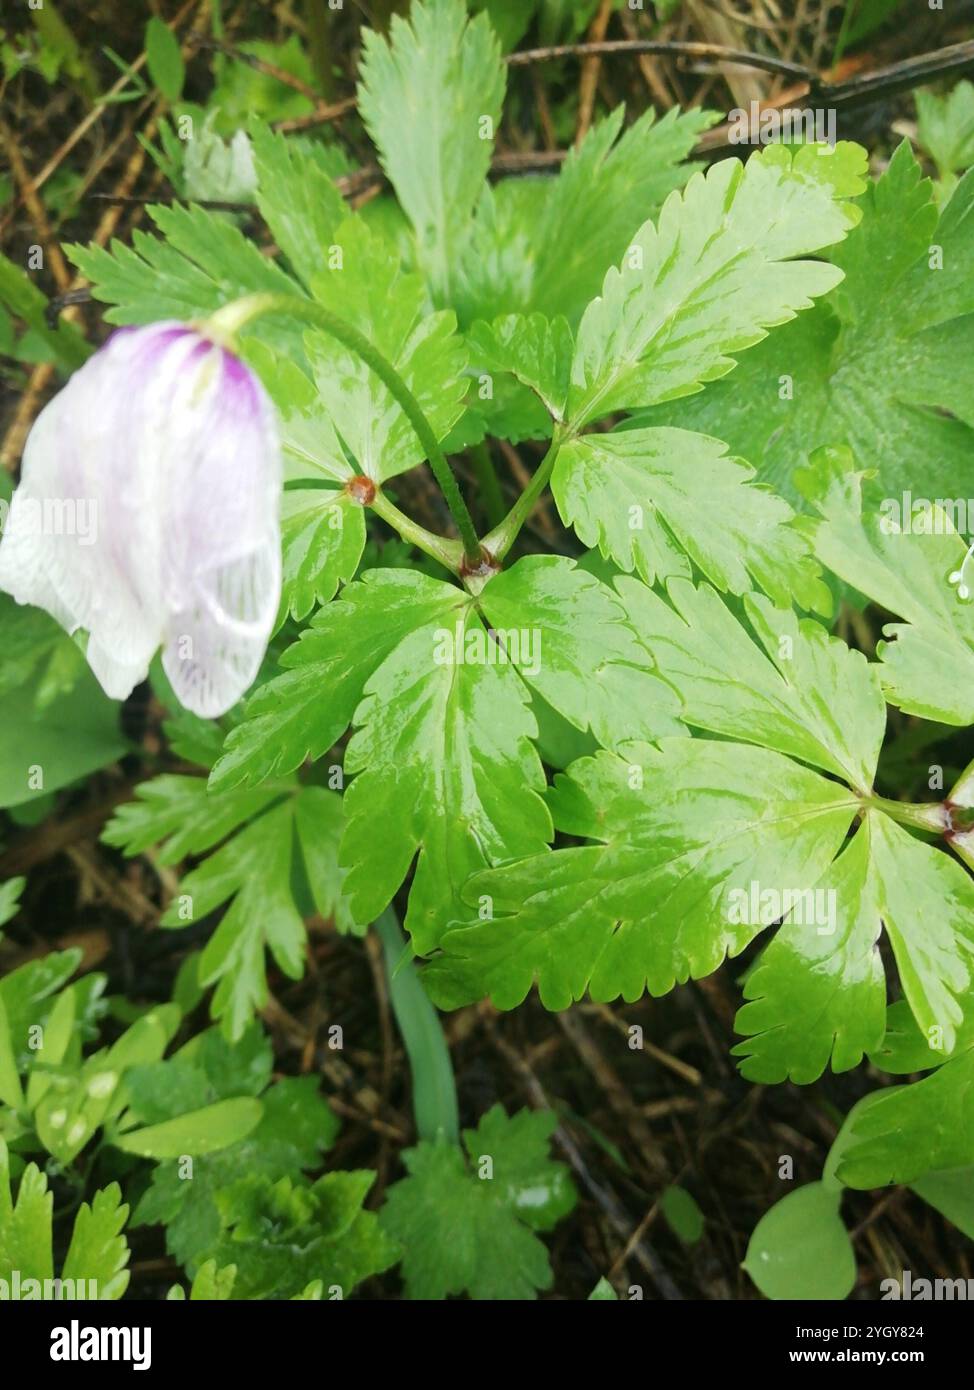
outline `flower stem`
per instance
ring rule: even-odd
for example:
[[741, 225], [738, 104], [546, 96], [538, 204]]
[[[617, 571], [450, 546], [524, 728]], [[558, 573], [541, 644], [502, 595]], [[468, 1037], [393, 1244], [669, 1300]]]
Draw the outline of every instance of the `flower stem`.
[[411, 519], [392, 503], [384, 493], [377, 491], [371, 506], [373, 511], [392, 526], [402, 538], [437, 561], [455, 575], [459, 575], [464, 557], [464, 548], [461, 542], [443, 538], [434, 534]]
[[481, 498], [489, 525], [494, 526], [498, 525], [505, 515], [504, 499], [493, 462], [486, 444], [481, 443], [472, 447], [469, 452], [477, 480]]
[[471, 516], [460, 492], [456, 479], [421, 406], [393, 365], [359, 330], [317, 302], [286, 294], [260, 293], [239, 299], [217, 311], [203, 325], [203, 331], [219, 340], [230, 338], [242, 327], [256, 318], [268, 314], [280, 314], [303, 320], [332, 336], [360, 357], [384, 384], [410, 422], [422, 446], [461, 536], [465, 558], [473, 567], [481, 562], [481, 548]]
[[500, 561], [506, 556], [550, 479], [558, 453], [564, 438], [564, 433], [556, 426], [550, 447], [525, 489], [503, 520], [484, 538], [483, 547], [495, 560]]

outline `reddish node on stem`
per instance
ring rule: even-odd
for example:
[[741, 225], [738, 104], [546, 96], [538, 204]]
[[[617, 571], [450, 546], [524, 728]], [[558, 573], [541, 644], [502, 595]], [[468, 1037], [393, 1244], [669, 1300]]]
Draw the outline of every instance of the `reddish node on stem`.
[[357, 475], [346, 482], [344, 489], [352, 500], [363, 506], [371, 505], [376, 495], [376, 487], [372, 480], [363, 475]]
[[500, 570], [501, 564], [486, 549], [481, 548], [479, 561], [472, 563], [466, 556], [462, 559], [459, 571], [459, 575], [462, 579], [477, 578], [487, 579]]

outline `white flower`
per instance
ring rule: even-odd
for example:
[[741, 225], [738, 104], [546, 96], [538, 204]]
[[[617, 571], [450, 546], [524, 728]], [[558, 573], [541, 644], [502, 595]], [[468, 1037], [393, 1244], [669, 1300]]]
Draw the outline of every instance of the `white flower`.
[[68, 632], [87, 631], [87, 660], [107, 694], [122, 700], [145, 678], [154, 653], [162, 647], [164, 669], [182, 705], [205, 718], [222, 714], [242, 696], [256, 675], [277, 615], [281, 582], [279, 511], [282, 478], [280, 447], [274, 410], [257, 378], [238, 358], [185, 324], [166, 322], [116, 332], [41, 412], [27, 440], [20, 483], [12, 500], [0, 547], [0, 589], [48, 611]]

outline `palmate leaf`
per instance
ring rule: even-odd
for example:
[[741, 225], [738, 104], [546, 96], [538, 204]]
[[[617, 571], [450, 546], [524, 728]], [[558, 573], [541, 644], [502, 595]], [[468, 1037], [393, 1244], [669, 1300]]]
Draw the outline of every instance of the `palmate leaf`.
[[[306, 935], [303, 915], [315, 911], [347, 930], [356, 929], [344, 895], [344, 876], [336, 860], [343, 816], [341, 797], [323, 787], [288, 785], [264, 790], [211, 793], [202, 777], [162, 776], [137, 788], [137, 800], [119, 808], [103, 833], [104, 840], [132, 856], [163, 840], [159, 860], [170, 864], [221, 846], [181, 881], [180, 891], [160, 920], [162, 925], [179, 928], [200, 921], [229, 900], [229, 905], [200, 958], [198, 977], [201, 985], [217, 984], [212, 1006], [214, 1017], [222, 1018], [231, 1036], [239, 1037], [254, 1011], [267, 1001], [264, 949], [269, 949], [280, 969], [292, 979], [303, 974]], [[304, 887], [299, 894], [295, 886], [295, 874]], [[261, 873], [252, 871], [255, 861], [261, 864]]]
[[[104, 317], [112, 324], [145, 324], [164, 319], [198, 320], [238, 297], [257, 292], [303, 294], [299, 285], [262, 253], [231, 221], [197, 206], [152, 206], [147, 211], [164, 239], [134, 230], [131, 249], [115, 239], [109, 251], [99, 247], [65, 246], [65, 253], [92, 284], [93, 297], [111, 304]], [[300, 355], [302, 326], [281, 316], [267, 316], [254, 326], [253, 332], [277, 350], [291, 356]]]
[[557, 454], [551, 488], [564, 524], [573, 526], [582, 541], [625, 570], [636, 570], [649, 584], [691, 574], [691, 561], [719, 588], [741, 594], [757, 583], [780, 605], [792, 602], [828, 613], [831, 600], [804, 537], [791, 525], [794, 515], [786, 501], [751, 483], [754, 471], [742, 460], [726, 457], [727, 449], [720, 441], [686, 431], [662, 428], [589, 434], [569, 440]]
[[673, 190], [682, 187], [698, 165], [684, 161], [701, 133], [720, 118], [715, 112], [669, 110], [659, 121], [651, 108], [621, 134], [625, 109], [620, 106], [603, 120], [595, 122], [579, 148], [570, 152], [557, 178], [510, 179], [482, 191], [455, 289], [456, 308], [463, 324], [507, 313], [539, 311], [551, 318], [562, 314], [575, 326], [587, 304], [598, 292], [606, 269], [622, 257], [632, 236]]
[[[751, 1037], [737, 1048], [746, 1075], [758, 1081], [813, 1081], [829, 1063], [843, 1070], [880, 1045], [884, 1029], [885, 981], [875, 942], [886, 927], [904, 993], [921, 1028], [936, 1027], [946, 1056], [961, 1026], [974, 972], [974, 884], [958, 863], [872, 809], [845, 852], [835, 858], [871, 786], [886, 721], [876, 668], [820, 627], [753, 594], [744, 598], [745, 626], [710, 588], [673, 580], [669, 602], [625, 576], [616, 583], [635, 631], [653, 652], [659, 672], [683, 698], [682, 718], [692, 727], [734, 742], [661, 740], [658, 750], [629, 746], [572, 764], [549, 798], [557, 830], [597, 843], [550, 852], [478, 875], [463, 890], [481, 920], [448, 932], [425, 977], [439, 1002], [451, 1007], [487, 992], [501, 1008], [517, 1005], [535, 981], [546, 1007], [563, 1008], [588, 989], [596, 1000], [665, 992], [676, 982], [708, 972], [777, 921], [785, 923], [747, 978], [738, 1029]], [[811, 772], [808, 765], [850, 784], [856, 791]]]
[[408, 22], [394, 15], [388, 42], [373, 31], [365, 30], [358, 109], [379, 151], [381, 161], [415, 230], [419, 258], [437, 304], [448, 302], [450, 286], [468, 230], [469, 219], [487, 174], [505, 87], [505, 72], [496, 36], [485, 14], [470, 19], [463, 0], [426, 0], [412, 5]]
[[347, 824], [340, 857], [350, 870], [346, 886], [357, 918], [370, 921], [388, 904], [418, 854], [407, 923], [418, 952], [429, 951], [459, 907], [459, 887], [471, 873], [493, 862], [536, 852], [551, 838], [550, 819], [540, 799], [545, 777], [534, 743], [539, 731], [529, 707], [529, 689], [536, 689], [566, 720], [613, 745], [625, 733], [648, 737], [679, 730], [674, 693], [653, 674], [652, 661], [625, 624], [623, 608], [609, 590], [565, 559], [524, 559], [486, 586], [479, 600], [457, 587], [411, 571], [370, 571], [316, 615], [309, 630], [282, 660], [288, 671], [252, 696], [244, 723], [228, 736], [225, 753], [213, 772], [213, 786], [229, 788], [279, 774], [326, 753], [352, 723], [357, 729], [345, 753], [345, 771], [357, 775], [345, 797]]
[[[887, 640], [877, 644], [882, 684], [889, 701], [909, 713], [949, 724], [974, 724], [974, 607], [960, 596], [960, 576], [965, 567], [966, 546], [954, 527], [960, 519], [950, 499], [916, 498], [905, 516], [901, 499], [883, 497], [879, 483], [854, 470], [850, 451], [823, 449], [813, 456], [808, 467], [798, 474], [799, 487], [820, 516], [806, 523], [817, 556], [840, 577], [904, 620], [884, 628]], [[967, 564], [967, 587], [974, 587], [974, 566]], [[969, 504], [962, 498], [964, 516]]]
[[[742, 1070], [755, 1080], [814, 1080], [833, 1053], [833, 1068], [856, 1065], [864, 1050], [873, 1050], [882, 1031], [882, 971], [872, 953], [882, 920], [891, 941], [905, 995], [922, 1026], [942, 1025], [948, 1046], [962, 1015], [957, 999], [967, 987], [974, 923], [967, 918], [974, 903], [974, 885], [957, 863], [940, 851], [921, 843], [882, 815], [872, 812], [824, 885], [835, 893], [834, 932], [819, 931], [820, 923], [786, 924], [747, 981], [745, 996], [762, 1003], [746, 1005], [737, 1019], [740, 1030], [761, 1035], [737, 1048], [748, 1060]], [[744, 612], [755, 639], [712, 590], [676, 580], [670, 587], [671, 605], [633, 580], [622, 578], [617, 584], [635, 630], [655, 654], [659, 671], [683, 696], [682, 718], [692, 727], [729, 738], [742, 738], [771, 747], [843, 779], [862, 795], [870, 792], [885, 728], [885, 709], [879, 682], [880, 669], [811, 620], [800, 620], [755, 595], [744, 598]], [[907, 865], [913, 889], [905, 892], [898, 864]]]
[[[54, 1279], [52, 1243], [53, 1195], [47, 1188], [47, 1177], [31, 1162], [22, 1173], [16, 1200], [12, 1199], [7, 1145], [0, 1136], [0, 1277], [9, 1287], [13, 1279], [19, 1280], [21, 1298], [43, 1297], [43, 1288], [27, 1290], [25, 1281]], [[102, 1301], [119, 1300], [127, 1289], [129, 1250], [122, 1232], [130, 1209], [121, 1202], [121, 1190], [116, 1182], [96, 1192], [90, 1205], [85, 1201], [78, 1210], [59, 1279], [87, 1282], [86, 1293]], [[76, 1296], [77, 1284], [63, 1290], [63, 1297]]]
[[882, 925], [890, 939], [904, 993], [918, 1027], [943, 1040], [939, 1061], [953, 1048], [958, 1029], [968, 1024], [970, 979], [974, 974], [974, 884], [959, 864], [940, 851], [916, 839], [885, 816], [870, 812], [854, 840], [837, 862], [828, 884], [835, 890], [835, 932], [786, 921], [745, 982], [746, 1003], [735, 1020], [738, 1031], [753, 1035], [733, 1050], [745, 1059], [741, 1071], [752, 1080], [771, 1082], [790, 1078], [799, 1083], [816, 1079], [830, 1059], [833, 1071], [847, 1070], [878, 1048], [885, 1030], [885, 979], [876, 944]]
[[929, 185], [905, 142], [895, 153], [885, 173], [858, 200], [863, 220], [829, 256], [846, 275], [838, 289], [747, 354], [730, 381], [713, 383], [699, 396], [638, 413], [639, 425], [673, 425], [715, 434], [757, 468], [759, 478], [791, 500], [797, 500], [793, 471], [822, 445], [848, 445], [862, 467], [875, 471], [887, 498], [909, 491], [929, 497], [956, 495], [958, 478], [967, 476], [974, 445], [974, 393], [974, 237], [971, 230], [974, 175], [964, 177], [939, 219]]
[[503, 1009], [518, 1005], [536, 981], [545, 1007], [564, 1008], [588, 990], [596, 1000], [637, 999], [647, 987], [653, 995], [716, 969], [726, 955], [739, 953], [763, 924], [736, 920], [730, 909], [733, 892], [747, 893], [752, 883], [811, 887], [825, 875], [851, 823], [857, 803], [842, 787], [776, 753], [739, 744], [663, 738], [657, 747], [633, 744], [621, 755], [603, 752], [574, 764], [556, 783], [551, 802], [556, 828], [597, 843], [539, 855], [477, 875], [466, 888], [466, 900], [490, 906], [495, 918], [446, 933], [443, 952], [424, 974], [436, 1000], [449, 1008], [485, 992]]
[[552, 1112], [523, 1111], [509, 1118], [498, 1104], [484, 1116], [476, 1129], [463, 1132], [463, 1149], [447, 1142], [424, 1142], [402, 1155], [409, 1176], [390, 1187], [380, 1217], [382, 1225], [403, 1247], [403, 1274], [409, 1299], [440, 1299], [467, 1291], [473, 1299], [531, 1299], [553, 1282], [546, 1248], [533, 1232], [550, 1229], [575, 1206], [575, 1193], [566, 1167], [549, 1159], [548, 1142], [557, 1122]]
[[586, 310], [578, 330], [568, 414], [577, 427], [621, 408], [648, 406], [687, 395], [732, 370], [735, 354], [762, 340], [769, 328], [786, 322], [839, 282], [842, 272], [825, 262], [801, 259], [841, 239], [861, 216], [847, 198], [861, 191], [865, 157], [860, 147], [843, 143], [834, 147], [804, 146], [792, 151], [772, 145], [743, 164], [727, 159], [691, 179], [683, 192], [669, 195], [656, 224], [648, 221], [637, 233], [619, 268], [608, 271], [600, 295]]

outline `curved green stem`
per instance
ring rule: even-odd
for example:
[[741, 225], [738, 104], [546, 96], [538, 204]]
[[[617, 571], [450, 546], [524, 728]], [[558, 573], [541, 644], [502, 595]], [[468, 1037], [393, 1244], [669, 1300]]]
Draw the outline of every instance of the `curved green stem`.
[[220, 309], [206, 320], [203, 330], [218, 341], [227, 341], [248, 322], [267, 314], [280, 314], [303, 320], [329, 334], [359, 356], [384, 384], [409, 420], [422, 446], [462, 538], [465, 557], [474, 567], [481, 562], [481, 548], [472, 519], [460, 492], [455, 476], [419, 403], [395, 368], [359, 330], [317, 302], [282, 293], [260, 293], [242, 298]]
[[483, 540], [483, 547], [495, 560], [500, 561], [506, 556], [549, 481], [565, 435], [556, 427], [550, 447], [525, 489], [506, 516]]
[[377, 491], [371, 506], [372, 510], [390, 524], [402, 538], [433, 558], [455, 575], [459, 575], [464, 557], [464, 548], [462, 543], [437, 536], [411, 519], [398, 508], [381, 491]]

